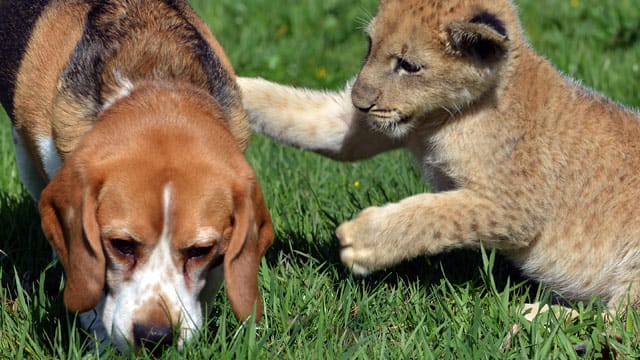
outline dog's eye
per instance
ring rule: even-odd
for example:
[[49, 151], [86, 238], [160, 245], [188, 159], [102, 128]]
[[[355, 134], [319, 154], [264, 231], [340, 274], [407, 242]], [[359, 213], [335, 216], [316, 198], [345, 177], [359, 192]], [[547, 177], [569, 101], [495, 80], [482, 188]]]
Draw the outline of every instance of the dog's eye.
[[400, 58], [398, 60], [397, 67], [398, 69], [402, 69], [408, 73], [415, 73], [419, 72], [422, 68], [422, 66], [417, 64], [415, 64], [404, 59]]
[[126, 257], [130, 257], [135, 256], [135, 244], [133, 241], [122, 239], [111, 239], [111, 244], [113, 248], [114, 249], [121, 255]]
[[186, 254], [188, 259], [191, 260], [199, 259], [204, 257], [211, 253], [211, 250], [212, 252], [214, 246], [210, 246], [205, 246], [197, 247], [195, 246], [188, 249]]

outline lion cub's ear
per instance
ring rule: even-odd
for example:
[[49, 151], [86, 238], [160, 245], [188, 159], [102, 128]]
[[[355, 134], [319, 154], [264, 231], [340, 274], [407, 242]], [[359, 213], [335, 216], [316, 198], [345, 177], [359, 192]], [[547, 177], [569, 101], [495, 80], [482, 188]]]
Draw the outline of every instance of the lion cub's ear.
[[449, 23], [446, 27], [446, 35], [447, 47], [452, 53], [473, 58], [473, 59], [484, 63], [493, 62], [503, 58], [507, 51], [509, 43], [509, 39], [503, 22], [493, 14], [483, 11], [474, 16], [468, 20], [455, 20]]

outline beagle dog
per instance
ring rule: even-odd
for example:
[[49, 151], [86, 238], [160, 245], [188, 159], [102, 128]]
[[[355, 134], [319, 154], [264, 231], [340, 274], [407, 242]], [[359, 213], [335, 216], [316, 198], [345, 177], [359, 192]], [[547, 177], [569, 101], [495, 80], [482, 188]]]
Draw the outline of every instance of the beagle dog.
[[182, 346], [203, 326], [206, 306], [224, 278], [228, 297], [236, 317], [243, 320], [255, 311], [258, 320], [262, 312], [257, 280], [258, 267], [265, 250], [273, 241], [273, 228], [256, 176], [243, 154], [249, 139], [249, 129], [232, 65], [210, 31], [185, 0], [10, 0], [0, 1], [0, 100], [12, 120], [19, 172], [25, 186], [39, 205], [43, 230], [65, 270], [64, 304], [72, 312], [99, 313], [96, 320], [116, 347], [125, 352], [145, 346], [172, 343]]

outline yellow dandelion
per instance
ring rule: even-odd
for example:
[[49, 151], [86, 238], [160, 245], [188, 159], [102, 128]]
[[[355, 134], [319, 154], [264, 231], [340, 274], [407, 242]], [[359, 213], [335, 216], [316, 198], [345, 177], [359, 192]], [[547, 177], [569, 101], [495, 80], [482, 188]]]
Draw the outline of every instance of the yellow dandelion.
[[360, 186], [360, 182], [356, 180], [353, 185], [355, 188], [359, 188]]
[[278, 29], [276, 32], [276, 37], [280, 38], [284, 36], [288, 31], [288, 27], [286, 24], [282, 24]]
[[579, 6], [579, 0], [571, 0], [570, 3], [571, 7], [576, 8]]
[[315, 74], [317, 79], [322, 80], [326, 78], [327, 76], [327, 72], [326, 68], [322, 67], [319, 67], [316, 71], [316, 73]]

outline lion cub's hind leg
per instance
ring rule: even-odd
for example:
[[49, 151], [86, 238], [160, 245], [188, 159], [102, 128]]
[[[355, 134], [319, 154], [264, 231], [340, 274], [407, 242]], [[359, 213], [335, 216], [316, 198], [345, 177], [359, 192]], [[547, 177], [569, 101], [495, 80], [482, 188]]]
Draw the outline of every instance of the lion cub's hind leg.
[[[529, 303], [525, 304], [520, 313], [526, 321], [533, 322], [535, 318], [542, 314], [552, 311], [554, 317], [559, 320], [568, 323], [578, 318], [580, 314], [576, 311], [570, 308], [560, 305], [543, 305], [538, 302], [534, 303]], [[512, 346], [512, 340], [522, 329], [522, 323], [515, 323], [502, 341], [502, 349], [510, 349]]]

